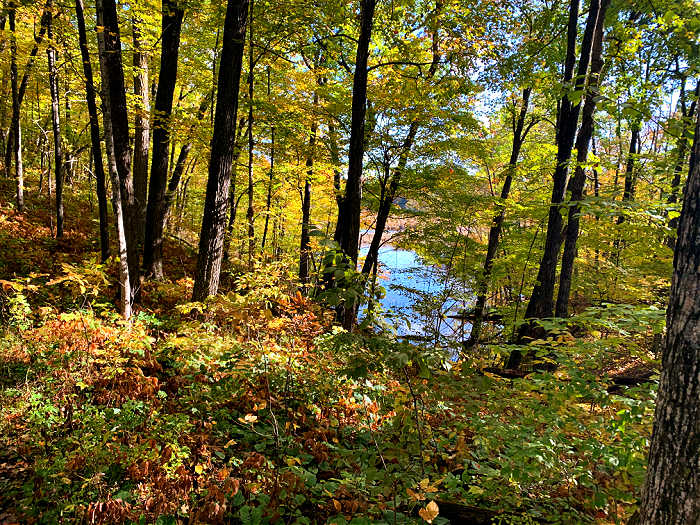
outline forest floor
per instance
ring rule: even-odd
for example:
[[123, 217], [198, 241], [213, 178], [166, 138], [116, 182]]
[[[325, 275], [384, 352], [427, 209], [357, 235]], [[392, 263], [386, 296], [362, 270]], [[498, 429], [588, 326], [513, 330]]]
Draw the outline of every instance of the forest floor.
[[373, 333], [349, 334], [333, 326], [330, 311], [297, 293], [289, 264], [267, 263], [248, 273], [226, 270], [223, 294], [206, 303], [190, 303], [194, 259], [189, 250], [169, 243], [166, 248], [168, 281], [145, 283], [134, 321], [125, 324], [115, 313], [115, 264], [97, 264], [97, 227], [77, 205], [66, 209], [68, 228], [65, 240], [53, 240], [49, 205], [28, 191], [28, 210], [22, 215], [11, 208], [12, 186], [3, 180], [0, 190], [0, 311], [3, 333], [0, 342], [0, 523], [422, 523], [622, 523], [632, 511], [643, 478], [653, 403], [653, 383], [607, 391], [614, 382], [604, 371], [628, 366], [646, 355], [652, 334], [642, 315], [631, 327], [621, 325], [624, 312], [612, 312], [589, 321], [579, 338], [564, 330], [534, 345], [540, 355], [558, 354], [559, 369], [510, 380], [482, 370], [508, 345], [478, 349], [457, 361], [449, 361], [441, 350], [416, 347]]

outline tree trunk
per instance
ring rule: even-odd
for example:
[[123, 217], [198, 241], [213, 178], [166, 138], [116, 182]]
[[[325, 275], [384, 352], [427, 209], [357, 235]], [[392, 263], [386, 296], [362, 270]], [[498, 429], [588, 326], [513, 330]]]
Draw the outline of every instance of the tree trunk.
[[[266, 200], [265, 220], [261, 244], [261, 255], [263, 254], [266, 244], [269, 222], [271, 206], [273, 182], [275, 153], [275, 127], [273, 124], [271, 128], [270, 161], [270, 166]], [[267, 92], [268, 102], [270, 102], [270, 68], [268, 65], [267, 72]]]
[[248, 268], [252, 271], [255, 245], [254, 216], [253, 171], [253, 156], [254, 150], [253, 129], [254, 117], [253, 113], [254, 83], [253, 38], [253, 12], [254, 0], [250, 0], [249, 13], [249, 48], [248, 81], [248, 121], [249, 125], [248, 142], [248, 164], [247, 168], [248, 176], [248, 206], [246, 215], [248, 227]]
[[[360, 0], [360, 32], [357, 46], [353, 86], [350, 142], [348, 156], [348, 175], [344, 194], [340, 203], [334, 239], [353, 267], [357, 265], [361, 207], [363, 161], [365, 145], [365, 120], [367, 104], [368, 59], [376, 0]], [[347, 304], [342, 307], [343, 326], [347, 329], [351, 329], [355, 321], [356, 304]]]
[[[299, 279], [302, 286], [307, 285], [309, 281], [310, 232], [311, 192], [311, 178], [313, 175], [313, 169], [317, 128], [317, 124], [314, 120], [311, 125], [309, 137], [309, 142], [306, 163], [307, 170], [304, 187], [302, 203], [302, 221], [300, 245]], [[314, 107], [318, 102], [318, 95], [314, 92]]]
[[83, 0], [76, 0], [76, 15], [78, 24], [79, 42], [85, 79], [86, 99], [88, 108], [92, 154], [98, 202], [100, 233], [101, 261], [106, 261], [109, 256], [109, 244], [108, 221], [107, 203], [105, 179], [100, 141], [101, 141], [91, 63], [88, 49], [84, 15]]
[[[134, 120], [133, 180], [138, 242], [140, 244], [144, 241], [147, 199], [149, 140], [149, 117], [150, 111], [148, 71], [148, 58], [142, 49], [142, 37], [139, 25], [141, 21], [133, 17], [132, 21], [133, 43], [133, 66], [134, 70], [133, 85], [134, 94], [136, 101], [136, 110]], [[166, 2], [163, 2], [164, 10]]]
[[171, 119], [174, 91], [176, 83], [181, 29], [184, 11], [178, 4], [177, 0], [162, 0], [162, 42], [160, 71], [154, 111], [153, 134], [153, 148], [151, 174], [149, 185], [143, 263], [146, 275], [156, 279], [163, 279], [163, 243], [164, 221], [167, 214], [165, 199], [167, 189], [169, 169], [169, 152], [171, 133]]
[[109, 107], [110, 122], [114, 160], [118, 173], [123, 217], [124, 231], [127, 248], [127, 259], [132, 295], [136, 295], [139, 284], [139, 260], [137, 226], [137, 214], [131, 170], [131, 151], [129, 139], [129, 129], [120, 36], [115, 0], [97, 0], [96, 4], [98, 21], [97, 26], [103, 28], [103, 48], [101, 56], [101, 64], [106, 80], [107, 91], [105, 97], [105, 102]]
[[235, 143], [238, 101], [248, 7], [248, 0], [228, 0], [224, 28], [223, 42], [217, 87], [217, 99], [204, 210], [199, 245], [199, 252], [192, 300], [201, 301], [217, 293], [223, 256], [223, 248], [230, 180]]
[[54, 144], [55, 178], [56, 230], [56, 238], [63, 238], [64, 228], [63, 191], [63, 159], [61, 137], [59, 95], [58, 90], [59, 88], [56, 67], [56, 51], [53, 46], [52, 23], [51, 14], [48, 23], [48, 38], [50, 43], [47, 49], [47, 56], [49, 76], [49, 82], [51, 101], [52, 125]]
[[360, 33], [357, 47], [353, 85], [351, 131], [348, 158], [348, 176], [344, 194], [339, 210], [334, 238], [343, 252], [354, 265], [357, 261], [360, 223], [362, 178], [364, 150], [365, 126], [365, 120], [367, 101], [367, 90], [368, 72], [367, 67], [376, 0], [360, 0]]
[[489, 234], [486, 258], [484, 264], [482, 278], [479, 285], [471, 333], [467, 345], [472, 346], [477, 344], [480, 338], [487, 297], [488, 287], [503, 225], [505, 214], [505, 201], [508, 199], [521, 148], [529, 128], [525, 130], [525, 123], [531, 91], [530, 87], [523, 89], [520, 111], [514, 129], [511, 154], [507, 168], [507, 172], [501, 192], [498, 212], [494, 215]]
[[[13, 3], [9, 13], [9, 22], [11, 34], [10, 51], [11, 55], [10, 74], [11, 78], [12, 100], [12, 118], [11, 122], [12, 138], [8, 137], [8, 149], [11, 143], [12, 154], [14, 155], [15, 167], [16, 191], [16, 202], [18, 211], [23, 211], [24, 207], [23, 184], [23, 171], [21, 145], [20, 102], [18, 84], [17, 57], [17, 43], [15, 29], [15, 8]], [[6, 169], [9, 169], [10, 163], [6, 161]]]
[[[548, 217], [547, 233], [537, 278], [525, 315], [526, 320], [552, 317], [554, 309], [554, 292], [557, 266], [562, 240], [563, 219], [560, 208], [565, 196], [568, 177], [568, 169], [575, 138], [581, 102], [573, 104], [566, 93], [561, 101], [561, 107], [558, 117], [558, 137], [556, 167], [553, 178], [553, 186]], [[574, 81], [574, 92], [581, 91], [585, 83], [589, 62], [594, 30], [599, 10], [599, 1], [595, 0], [591, 2], [581, 45], [581, 49], [576, 78], [572, 77], [575, 50], [576, 30], [578, 15], [578, 0], [572, 0], [570, 6], [566, 61], [565, 66], [564, 85]], [[532, 337], [537, 330], [533, 323], [524, 323], [519, 332], [519, 338]], [[510, 362], [511, 367], [519, 366], [519, 358]]]
[[[19, 111], [28, 85], [29, 75], [31, 71], [41, 43], [45, 34], [50, 11], [51, 0], [47, 0], [41, 17], [39, 31], [34, 38], [35, 43], [31, 51], [25, 67], [23, 77], [17, 88], [18, 77], [17, 68], [17, 48], [16, 39], [14, 42], [14, 51], [12, 51], [13, 42], [11, 41], [11, 61], [14, 56], [14, 68], [15, 86], [13, 89], [13, 113], [10, 130], [8, 131], [7, 138], [5, 156], [5, 174], [9, 177], [12, 158], [17, 156], [17, 151], [20, 151], [20, 164], [21, 162], [21, 136], [20, 139], [20, 147], [16, 148], [14, 137], [16, 132], [15, 105], [17, 112], [17, 120], [19, 117]], [[17, 0], [10, 0], [8, 8], [8, 19], [10, 19], [10, 30], [12, 34], [11, 39], [15, 39], [14, 31]], [[22, 172], [22, 165], [18, 171]]]
[[[700, 520], [700, 377], [700, 166], [693, 166], [685, 187], [682, 213], [679, 222], [674, 261], [674, 270], [667, 314], [667, 337], [662, 359], [662, 369], [658, 393], [646, 481], [639, 510], [638, 525], [697, 525]], [[696, 156], [700, 154], [700, 114], [696, 124], [693, 150]]]
[[574, 177], [569, 181], [570, 203], [568, 210], [568, 222], [566, 228], [565, 244], [563, 253], [555, 315], [562, 318], [568, 317], [568, 308], [576, 249], [580, 226], [581, 203], [585, 186], [586, 176], [584, 165], [586, 161], [594, 127], [594, 114], [599, 93], [598, 89], [599, 77], [603, 65], [602, 50], [605, 16], [610, 0], [601, 0], [600, 6], [591, 53], [591, 66], [589, 80], [589, 92], [585, 100], [582, 112], [582, 119], [576, 142], [577, 157]]
[[[115, 220], [117, 243], [120, 286], [120, 308], [122, 316], [127, 320], [131, 317], [132, 309], [132, 286], [130, 278], [130, 269], [128, 263], [128, 246], [125, 228], [125, 215], [123, 211], [122, 194], [120, 187], [119, 174], [115, 156], [111, 112], [111, 104], [109, 103], [110, 81], [106, 66], [105, 31], [98, 31], [97, 35], [100, 63], [100, 70], [102, 82], [102, 95], [103, 125], [105, 132], [105, 142], [112, 192], [112, 203]], [[100, 22], [100, 15], [98, 10], [98, 25]]]

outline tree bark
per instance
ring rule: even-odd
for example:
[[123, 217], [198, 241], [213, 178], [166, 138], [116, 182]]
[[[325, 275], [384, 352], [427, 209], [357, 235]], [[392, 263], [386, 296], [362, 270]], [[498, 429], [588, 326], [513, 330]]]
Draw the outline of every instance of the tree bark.
[[576, 141], [577, 163], [574, 176], [569, 182], [570, 195], [564, 249], [562, 257], [559, 286], [555, 313], [556, 317], [568, 318], [568, 308], [577, 243], [580, 227], [581, 204], [586, 180], [585, 164], [594, 128], [594, 115], [599, 94], [598, 85], [603, 63], [602, 51], [605, 16], [610, 0], [601, 0], [600, 6], [591, 53], [591, 65], [589, 77], [589, 92], [585, 99], [582, 115], [581, 124]]
[[137, 226], [136, 225], [139, 245], [144, 241], [147, 199], [149, 140], [149, 113], [150, 115], [148, 58], [142, 49], [142, 37], [139, 25], [141, 21], [133, 17], [132, 22], [133, 43], [134, 47], [132, 60], [134, 69], [133, 88], [136, 104], [134, 123], [133, 179]]
[[143, 263], [146, 275], [156, 279], [163, 279], [163, 243], [164, 221], [167, 214], [165, 199], [167, 190], [169, 169], [169, 151], [171, 135], [171, 120], [174, 92], [176, 83], [181, 30], [184, 11], [176, 0], [162, 0], [162, 41], [160, 71], [154, 111], [153, 132], [153, 148], [151, 174], [149, 185]]
[[204, 210], [199, 245], [199, 252], [192, 300], [201, 301], [217, 293], [223, 256], [223, 248], [230, 180], [235, 143], [239, 89], [242, 65], [248, 8], [248, 0], [228, 0], [224, 28], [223, 42], [217, 86], [217, 99]]
[[506, 171], [506, 175], [500, 196], [499, 211], [494, 215], [489, 233], [487, 251], [481, 280], [479, 285], [471, 332], [467, 345], [472, 346], [477, 344], [480, 338], [486, 303], [489, 283], [503, 225], [505, 214], [505, 201], [508, 199], [521, 148], [529, 128], [525, 129], [525, 123], [531, 91], [530, 86], [522, 91], [522, 101], [519, 114], [513, 130], [513, 139], [510, 159]]
[[[110, 81], [106, 65], [105, 31], [98, 31], [97, 36], [100, 61], [100, 69], [102, 84], [102, 95], [103, 125], [105, 132], [105, 143], [107, 155], [108, 169], [111, 181], [112, 195], [112, 204], [114, 213], [118, 255], [118, 262], [120, 285], [120, 310], [123, 317], [128, 320], [131, 316], [132, 310], [132, 286], [130, 278], [130, 269], [128, 263], [128, 247], [125, 223], [125, 215], [123, 211], [122, 194], [120, 187], [119, 173], [115, 156], [111, 112], [111, 104], [109, 103]], [[102, 21], [98, 10], [98, 25]]]
[[47, 26], [49, 45], [47, 49], [47, 57], [49, 76], [49, 82], [51, 101], [52, 127], [54, 143], [55, 179], [56, 230], [56, 238], [63, 238], [64, 228], [63, 191], [63, 159], [60, 122], [59, 90], [58, 79], [56, 68], [56, 51], [53, 46], [52, 23], [52, 18], [50, 14]]
[[351, 132], [348, 159], [348, 176], [344, 194], [339, 210], [334, 238], [343, 252], [354, 265], [358, 259], [362, 179], [365, 131], [365, 120], [367, 101], [367, 91], [368, 71], [367, 67], [376, 0], [360, 0], [360, 33], [357, 46], [353, 86], [351, 126]]
[[[300, 246], [299, 279], [302, 286], [308, 285], [309, 279], [310, 234], [311, 191], [311, 179], [313, 175], [313, 170], [317, 129], [317, 123], [313, 121], [310, 128], [308, 150], [306, 162], [307, 173], [306, 174], [302, 202], [302, 220]], [[318, 95], [314, 92], [314, 107], [318, 102]]]
[[[18, 211], [22, 212], [24, 208], [23, 183], [23, 170], [21, 144], [20, 101], [18, 83], [17, 58], [17, 43], [15, 29], [15, 7], [13, 2], [9, 11], [9, 23], [11, 34], [10, 50], [11, 58], [10, 70], [12, 97], [12, 118], [11, 122], [12, 138], [8, 137], [8, 149], [11, 149], [15, 163], [16, 197], [16, 203]], [[9, 169], [10, 164], [6, 159], [6, 169]]]
[[[576, 133], [581, 102], [574, 104], [566, 93], [561, 101], [561, 107], [558, 117], [558, 137], [556, 167], [553, 178], [553, 186], [548, 217], [547, 233], [537, 278], [525, 315], [526, 320], [551, 317], [554, 310], [554, 292], [557, 266], [562, 240], [563, 218], [560, 209], [564, 199], [568, 177], [568, 170]], [[599, 11], [599, 1], [595, 0], [591, 2], [582, 41], [576, 77], [572, 77], [575, 47], [578, 12], [578, 0], [572, 0], [570, 7], [564, 82], [565, 86], [573, 81], [573, 92], [581, 91], [584, 85], [588, 68], [594, 31]], [[536, 328], [532, 323], [524, 323], [519, 332], [519, 339], [532, 336]], [[519, 367], [519, 359], [511, 360], [509, 368]]]
[[79, 42], [85, 79], [86, 97], [88, 109], [90, 130], [91, 146], [98, 202], [98, 206], [100, 234], [101, 262], [105, 262], [109, 256], [109, 244], [108, 219], [106, 189], [101, 147], [100, 143], [101, 139], [100, 135], [92, 68], [88, 49], [84, 15], [83, 0], [75, 0], [79, 37]]
[[[674, 270], [667, 314], [667, 337], [662, 359], [662, 366], [646, 480], [639, 510], [638, 525], [697, 525], [700, 521], [700, 166], [693, 166], [686, 183], [674, 257]], [[700, 154], [700, 114], [695, 125], [694, 150], [696, 156]]]
[[135, 296], [139, 285], [139, 261], [137, 219], [138, 215], [136, 207], [131, 169], [132, 156], [129, 138], [129, 128], [119, 26], [115, 0], [96, 0], [98, 28], [102, 28], [103, 49], [101, 55], [101, 65], [107, 80], [106, 86], [108, 90], [105, 96], [105, 101], [109, 109], [114, 161], [118, 170], [125, 239], [127, 246], [127, 259], [132, 295]]
[[247, 190], [248, 198], [248, 206], [246, 216], [248, 227], [248, 268], [252, 271], [255, 246], [254, 213], [253, 174], [253, 157], [254, 149], [253, 130], [254, 116], [253, 111], [254, 89], [254, 72], [253, 49], [253, 12], [254, 0], [250, 0], [249, 11], [249, 53], [248, 76], [248, 122], [249, 126], [248, 131], [248, 164], [247, 168], [248, 176], [248, 186]]

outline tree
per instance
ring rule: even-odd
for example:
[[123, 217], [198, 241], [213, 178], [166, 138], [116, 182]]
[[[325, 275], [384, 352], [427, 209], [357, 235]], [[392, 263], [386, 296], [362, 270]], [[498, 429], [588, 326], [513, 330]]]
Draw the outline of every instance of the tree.
[[[138, 223], [137, 227], [138, 243], [142, 243], [145, 233], [145, 227], [147, 200], [148, 172], [148, 163], [150, 134], [149, 117], [150, 110], [149, 91], [148, 57], [143, 48], [143, 39], [140, 28], [141, 20], [134, 16], [132, 20], [133, 54], [132, 59], [134, 71], [133, 80], [133, 89], [136, 100], [136, 107], [134, 121], [133, 181], [134, 189], [134, 196]], [[161, 48], [166, 49], [164, 41]], [[148, 265], [144, 262], [144, 266], [148, 269]], [[161, 67], [161, 74], [165, 71]], [[156, 117], [159, 115], [156, 108]], [[161, 38], [165, 38], [164, 32]], [[167, 76], [169, 71], [165, 70]]]
[[[667, 332], [650, 448], [647, 475], [637, 519], [637, 525], [694, 525], [700, 522], [700, 469], [697, 464], [700, 453], [700, 163], [696, 161], [691, 165], [685, 189], [674, 256], [674, 269], [667, 313]], [[693, 151], [696, 160], [700, 155], [700, 112], [696, 123]]]
[[100, 60], [103, 76], [105, 106], [108, 111], [110, 132], [105, 126], [105, 132], [111, 137], [113, 161], [118, 173], [128, 269], [132, 296], [138, 291], [139, 281], [139, 254], [138, 249], [137, 214], [131, 169], [132, 154], [131, 149], [122, 57], [122, 48], [115, 0], [96, 0], [98, 32], [102, 34], [103, 48], [100, 53]]
[[154, 111], [153, 152], [146, 218], [146, 228], [143, 257], [143, 263], [146, 275], [158, 279], [163, 278], [163, 235], [167, 211], [163, 209], [166, 205], [165, 200], [168, 180], [169, 154], [171, 135], [171, 119], [174, 91], [177, 78], [178, 58], [181, 29], [184, 11], [176, 0], [162, 0], [162, 42], [160, 71]]
[[51, 105], [52, 125], [54, 144], [55, 178], [56, 229], [56, 237], [59, 238], [63, 237], [64, 221], [63, 198], [63, 161], [61, 136], [58, 77], [56, 67], [56, 51], [53, 43], [52, 24], [52, 16], [50, 10], [49, 18], [47, 23], [49, 44], [47, 48], [47, 56], [49, 76], [49, 85], [51, 100]]
[[199, 250], [193, 294], [193, 300], [201, 301], [217, 293], [223, 256], [223, 249], [230, 181], [235, 145], [238, 101], [248, 9], [248, 0], [228, 0], [224, 26], [223, 40], [217, 85], [217, 98], [204, 209], [199, 244]]
[[91, 151], [96, 181], [96, 190], [98, 201], [100, 236], [101, 262], [106, 261], [109, 256], [109, 240], [105, 178], [100, 141], [100, 134], [92, 69], [87, 43], [83, 3], [83, 0], [76, 0], [75, 4], [79, 38], [79, 43], [85, 79], [85, 88], [89, 119], [91, 147]]

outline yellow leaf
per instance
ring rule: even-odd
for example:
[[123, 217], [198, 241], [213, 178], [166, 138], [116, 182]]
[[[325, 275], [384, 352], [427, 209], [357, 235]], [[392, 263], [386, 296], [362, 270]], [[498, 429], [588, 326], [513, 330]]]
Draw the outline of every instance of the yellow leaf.
[[438, 516], [439, 512], [439, 508], [437, 504], [432, 500], [424, 509], [419, 509], [419, 516], [425, 520], [426, 522], [431, 523]]
[[197, 464], [195, 467], [195, 471], [197, 474], [201, 474], [203, 473], [205, 469], [204, 465], [200, 464]]

